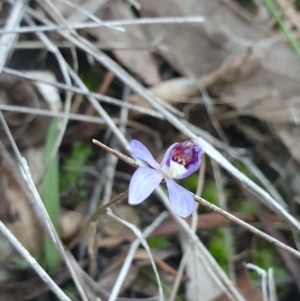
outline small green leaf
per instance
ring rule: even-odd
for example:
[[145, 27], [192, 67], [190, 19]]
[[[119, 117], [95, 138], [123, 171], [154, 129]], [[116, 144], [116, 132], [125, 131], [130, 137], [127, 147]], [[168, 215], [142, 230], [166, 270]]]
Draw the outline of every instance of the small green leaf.
[[149, 245], [150, 248], [163, 249], [168, 248], [170, 246], [170, 242], [168, 237], [166, 236], [161, 236], [157, 237], [153, 237], [148, 239], [147, 241]]
[[83, 75], [83, 80], [85, 84], [89, 90], [89, 91], [96, 92], [103, 78], [101, 76], [100, 77], [98, 73], [90, 71], [90, 72], [87, 73]]

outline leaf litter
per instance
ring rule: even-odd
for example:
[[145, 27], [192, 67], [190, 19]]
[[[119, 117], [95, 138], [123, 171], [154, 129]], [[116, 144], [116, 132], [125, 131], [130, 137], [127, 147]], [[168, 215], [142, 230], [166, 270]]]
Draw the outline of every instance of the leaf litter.
[[[218, 147], [230, 161], [259, 184], [260, 179], [253, 177], [250, 171], [240, 165], [244, 156], [254, 161], [276, 190], [283, 195], [294, 217], [298, 217], [295, 208], [299, 189], [296, 183], [299, 176], [299, 92], [300, 59], [279, 29], [267, 9], [261, 2], [253, 2], [251, 8], [240, 1], [179, 1], [173, 0], [132, 2], [119, 0], [101, 1], [96, 5], [91, 1], [55, 1], [56, 6], [45, 0], [23, 10], [48, 25], [55, 19], [58, 25], [92, 20], [98, 22], [109, 20], [139, 20], [145, 18], [203, 16], [206, 22], [132, 25], [123, 28], [103, 27], [82, 29], [72, 36], [76, 47], [58, 48], [67, 61], [52, 65], [56, 57], [40, 48], [34, 56], [31, 45], [38, 40], [28, 35], [19, 36], [30, 48], [15, 51], [11, 40], [7, 38], [11, 61], [8, 55], [1, 56], [1, 62], [22, 70], [51, 70], [56, 76], [53, 85], [64, 78], [60, 71], [65, 69], [83, 92], [90, 83], [81, 81], [72, 73], [70, 65], [82, 79], [84, 73], [98, 74], [100, 78], [106, 78], [98, 63], [110, 66], [96, 47], [100, 44], [117, 63], [162, 100], [158, 105], [175, 112], [179, 121], [183, 120], [177, 113], [188, 112], [185, 118], [192, 132], [198, 128], [205, 131], [206, 136], [218, 141]], [[102, 177], [104, 190], [100, 191], [96, 202], [100, 207], [101, 200], [107, 198], [104, 192], [111, 189], [112, 198], [127, 190], [132, 171], [126, 164], [118, 163], [112, 179], [107, 179], [106, 168], [103, 163], [104, 153], [93, 148], [93, 154], [75, 175], [67, 177], [75, 180], [60, 193], [60, 200], [55, 201], [60, 208], [61, 237], [66, 245], [75, 237], [79, 240], [70, 250], [77, 260], [90, 258], [88, 265], [82, 264], [83, 269], [92, 273], [83, 277], [72, 274], [72, 268], [68, 265], [80, 295], [72, 284], [69, 293], [83, 300], [91, 300], [97, 295], [112, 300], [117, 300], [118, 295], [131, 299], [149, 297], [159, 300], [157, 286], [164, 289], [165, 299], [170, 296], [179, 267], [178, 263], [187, 251], [191, 253], [176, 298], [184, 300], [212, 300], [245, 300], [262, 300], [261, 287], [254, 288], [251, 274], [241, 266], [244, 261], [250, 262], [255, 259], [251, 254], [252, 235], [247, 242], [241, 239], [247, 232], [224, 221], [200, 207], [195, 234], [182, 219], [173, 217], [151, 232], [158, 237], [165, 252], [173, 255], [162, 259], [156, 255], [159, 244], [151, 248], [154, 272], [158, 266], [159, 276], [153, 277], [153, 271], [139, 261], [149, 256], [147, 242], [142, 242], [147, 252], [137, 245], [130, 254], [125, 251], [136, 236], [129, 230], [143, 229], [154, 223], [164, 207], [158, 200], [164, 198], [160, 187], [158, 196], [150, 196], [150, 200], [135, 208], [124, 205], [108, 205], [116, 208], [113, 222], [104, 209], [98, 211], [98, 222], [89, 229], [89, 193]], [[186, 140], [182, 133], [164, 120], [164, 113], [157, 119], [130, 110], [128, 123], [118, 109], [105, 103], [100, 109], [92, 99], [94, 110], [83, 98], [72, 107], [73, 113], [88, 117], [99, 113], [109, 125], [88, 127], [80, 126], [80, 122], [68, 122], [67, 132], [58, 151], [61, 157], [59, 168], [61, 173], [66, 157], [73, 155], [70, 146], [80, 139], [86, 145], [92, 144], [87, 138], [92, 137], [110, 144], [116, 136], [125, 146], [132, 139], [141, 139], [153, 152], [156, 159], [174, 142]], [[66, 95], [51, 92], [43, 93], [37, 85], [33, 85], [22, 79], [6, 78], [3, 72], [0, 79], [1, 103], [38, 109], [34, 116], [21, 113], [3, 113], [17, 143], [28, 155], [27, 159], [38, 190], [43, 178], [44, 163], [38, 155], [39, 147], [44, 148], [46, 135], [51, 119], [39, 116], [38, 108], [50, 109], [43, 101], [54, 95], [64, 100]], [[35, 256], [42, 251], [41, 234], [36, 225], [38, 220], [28, 201], [23, 202], [29, 193], [19, 194], [18, 188], [7, 185], [7, 172], [4, 167], [2, 179], [4, 212], [14, 210], [22, 224], [20, 230], [13, 231], [23, 246]], [[255, 211], [248, 212], [248, 195], [242, 187], [225, 172], [224, 190], [228, 200], [228, 211], [249, 223], [263, 221]], [[220, 252], [233, 263], [237, 276], [237, 285], [211, 256], [209, 247], [215, 242], [215, 230], [226, 225], [236, 234], [232, 241], [236, 253], [232, 259], [226, 244]], [[123, 93], [123, 85], [130, 82], [129, 77], [124, 75], [122, 81], [112, 76], [108, 87], [101, 92], [124, 102], [131, 102], [148, 107], [133, 83], [130, 95]], [[295, 16], [299, 13], [296, 6], [285, 7], [285, 1], [278, 0], [274, 7], [284, 14], [282, 21], [291, 30], [299, 30]], [[271, 228], [279, 227], [283, 233], [291, 233], [285, 219], [267, 211], [262, 214], [271, 217], [268, 227], [261, 222], [264, 232], [276, 234]], [[279, 252], [278, 258], [272, 257], [272, 264], [267, 269], [285, 265], [285, 279], [294, 259], [291, 255], [288, 260]], [[53, 45], [71, 38], [66, 30], [46, 33]], [[290, 286], [294, 280], [289, 280], [288, 285], [282, 285], [282, 279], [275, 272], [275, 285], [287, 291], [286, 295], [300, 294]], [[217, 121], [228, 139], [230, 146], [219, 141], [211, 120]], [[212, 171], [209, 167], [205, 174], [204, 188], [211, 183], [212, 194], [216, 192], [218, 184], [212, 177]], [[16, 277], [6, 266], [0, 271], [5, 277], [1, 282], [0, 289], [6, 285], [5, 278]], [[84, 231], [94, 231], [93, 239], [84, 243], [80, 234], [83, 226]], [[119, 117], [125, 127], [125, 136], [114, 123], [113, 118]], [[11, 177], [15, 183], [19, 176], [17, 164]], [[2, 132], [1, 136], [8, 149], [11, 144], [5, 137], [8, 133]], [[41, 16], [38, 11], [45, 10], [46, 4], [53, 8]], [[20, 15], [19, 9], [8, 6], [8, 11]], [[32, 73], [37, 82], [43, 77], [42, 73]], [[213, 110], [208, 110], [205, 95], [209, 97]], [[85, 278], [96, 290], [88, 292]], [[96, 46], [92, 55], [88, 41]], [[294, 245], [293, 239], [287, 238], [286, 245]], [[268, 300], [273, 301], [276, 295], [273, 291]], [[119, 275], [122, 270], [127, 272], [127, 278]], [[179, 234], [185, 231], [185, 239], [179, 239]], [[3, 18], [12, 21], [8, 12]], [[122, 259], [122, 264], [116, 264], [118, 256]], [[213, 196], [208, 194], [208, 201], [213, 202]], [[193, 189], [192, 180], [188, 180], [188, 185]], [[93, 55], [103, 59], [91, 60]], [[278, 300], [286, 300], [279, 293]], [[298, 273], [296, 264], [292, 273]], [[2, 160], [5, 148], [1, 147]], [[76, 250], [80, 241], [81, 251]], [[70, 118], [65, 112], [62, 118]], [[3, 220], [10, 225], [4, 214]], [[155, 146], [150, 145], [155, 137]], [[204, 241], [203, 248], [198, 240]], [[11, 201], [19, 200], [12, 205]]]

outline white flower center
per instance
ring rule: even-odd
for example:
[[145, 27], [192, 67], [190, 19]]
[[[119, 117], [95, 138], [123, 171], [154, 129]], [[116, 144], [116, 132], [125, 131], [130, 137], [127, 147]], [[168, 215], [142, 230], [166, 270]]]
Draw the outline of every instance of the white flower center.
[[179, 163], [172, 160], [170, 160], [170, 167], [169, 167], [166, 165], [162, 166], [162, 170], [167, 176], [171, 178], [175, 178], [175, 179], [183, 174], [187, 171], [183, 164], [179, 164]]

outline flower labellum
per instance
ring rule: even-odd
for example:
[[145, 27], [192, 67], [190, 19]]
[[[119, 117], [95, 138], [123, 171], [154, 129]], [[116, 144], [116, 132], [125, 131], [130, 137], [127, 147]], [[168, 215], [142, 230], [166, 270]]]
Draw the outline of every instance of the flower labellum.
[[181, 143], [176, 143], [169, 147], [160, 164], [155, 160], [147, 148], [140, 142], [136, 140], [132, 140], [130, 144], [130, 150], [133, 156], [134, 157], [148, 164], [148, 167], [139, 167], [134, 173], [129, 186], [129, 204], [135, 205], [140, 203], [146, 199], [160, 183], [164, 179], [168, 188], [170, 205], [175, 213], [182, 217], [187, 217], [193, 212], [195, 204], [193, 197], [186, 189], [176, 183], [173, 179], [182, 179], [190, 175], [199, 169], [201, 165], [203, 150], [198, 144], [193, 141], [185, 141]]

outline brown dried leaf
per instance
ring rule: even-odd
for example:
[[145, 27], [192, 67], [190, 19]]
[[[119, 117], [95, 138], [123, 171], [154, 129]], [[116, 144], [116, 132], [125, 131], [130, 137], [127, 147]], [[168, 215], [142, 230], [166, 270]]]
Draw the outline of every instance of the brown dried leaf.
[[7, 224], [8, 227], [12, 232], [18, 239], [22, 244], [32, 255], [37, 256], [41, 254], [42, 247], [41, 238], [41, 233], [38, 221], [28, 201], [24, 198], [24, 194], [22, 190], [20, 190], [18, 186], [14, 186], [6, 187], [7, 190], [6, 193], [9, 201], [13, 207], [16, 217], [13, 222]]
[[6, 202], [8, 207], [5, 209], [9, 210], [8, 218], [6, 221], [7, 226], [23, 245], [32, 255], [37, 256], [41, 253], [41, 249], [42, 245], [41, 240], [41, 232], [38, 225], [38, 221], [32, 208], [30, 205], [26, 195], [20, 186], [19, 186], [10, 170], [3, 166], [3, 170], [5, 171], [2, 175], [2, 185], [1, 189], [3, 190]]
[[[171, 275], [172, 277], [176, 277], [178, 273], [176, 272], [178, 271], [164, 261], [167, 259], [175, 255], [178, 255], [176, 251], [170, 249], [168, 250], [161, 251], [157, 250], [152, 250], [153, 257], [156, 264], [158, 268], [159, 268], [163, 271], [168, 275]], [[149, 255], [145, 250], [141, 249], [138, 249], [134, 257], [135, 260], [143, 261], [141, 263], [137, 262], [138, 266], [143, 266], [147, 264], [147, 265], [151, 266], [151, 263], [149, 259]], [[182, 278], [182, 282], [186, 282], [190, 279], [183, 275]]]
[[[221, 99], [225, 103], [229, 103], [237, 110], [237, 114], [244, 115], [249, 115], [273, 124], [293, 124], [299, 121], [300, 117], [300, 103], [297, 101], [300, 93], [300, 67], [298, 63], [292, 61], [288, 62], [286, 59], [286, 66], [278, 73], [273, 73], [268, 70], [261, 68], [251, 76], [243, 77], [225, 90]], [[293, 54], [288, 52], [286, 53], [282, 52], [282, 57], [290, 56], [294, 56]], [[292, 78], [283, 73], [290, 69]], [[294, 64], [298, 65], [298, 72], [292, 67]], [[275, 69], [276, 60], [274, 57], [273, 66]], [[284, 64], [283, 59], [281, 59], [281, 64]], [[293, 79], [297, 77], [298, 75], [298, 79]]]
[[[249, 277], [249, 273], [247, 269], [245, 268], [244, 267], [242, 274], [238, 277], [237, 281], [237, 285], [240, 290], [247, 301], [263, 301], [263, 298], [261, 292], [255, 288], [253, 286]], [[219, 298], [215, 299], [215, 301], [231, 301], [224, 295]]]
[[[123, 264], [124, 260], [126, 256], [127, 252], [123, 252], [125, 253], [122, 253], [116, 257], [111, 259], [111, 261], [106, 270], [100, 275], [100, 279], [98, 282], [99, 285], [108, 292], [112, 292], [111, 291], [115, 283], [117, 278], [119, 275], [120, 269]], [[121, 292], [130, 286], [134, 280], [135, 279], [137, 278], [138, 272], [138, 268], [133, 264], [130, 268], [128, 272], [127, 276], [122, 286]]]
[[[44, 298], [40, 296], [44, 293], [49, 292], [50, 288], [40, 277], [35, 276], [31, 277], [26, 277], [26, 281], [25, 279], [15, 281], [11, 281], [7, 282], [3, 285], [1, 285], [0, 290], [0, 301], [19, 301], [32, 300], [38, 298]], [[63, 268], [58, 271], [50, 275], [57, 285], [63, 285], [66, 281], [70, 279], [70, 274], [67, 268]]]
[[[175, 79], [167, 80], [159, 83], [151, 88], [150, 89], [151, 92], [168, 103], [174, 106], [178, 102], [182, 102], [198, 93], [198, 89], [196, 85], [188, 78], [177, 78]], [[128, 100], [133, 103], [137, 104], [144, 107], [150, 108], [150, 105], [146, 103], [139, 95], [133, 94], [135, 95], [130, 96]]]
[[275, 127], [275, 131], [289, 150], [291, 154], [294, 158], [300, 162], [300, 129], [299, 127], [289, 126], [284, 126], [280, 125], [280, 126]]
[[[209, 229], [213, 229], [217, 227], [228, 227], [232, 225], [232, 222], [217, 213], [212, 212], [212, 213], [199, 214], [197, 229], [200, 230]], [[126, 235], [122, 234], [117, 236], [111, 237], [103, 237], [98, 240], [98, 247], [113, 247], [125, 242], [131, 242], [135, 239], [135, 235], [131, 233], [127, 233]], [[166, 236], [173, 237], [178, 235], [178, 228], [176, 224], [173, 220], [168, 220], [156, 229], [149, 237]], [[247, 215], [236, 212], [229, 212], [233, 215], [246, 222], [251, 224], [259, 221], [256, 216], [251, 215]], [[280, 222], [282, 221], [278, 216], [274, 215], [269, 215], [265, 217], [272, 222]], [[189, 217], [186, 222], [190, 222]]]
[[[190, 238], [183, 234], [181, 236], [181, 245], [184, 251], [186, 260], [186, 276], [191, 279], [185, 285], [185, 300], [190, 301], [197, 300], [200, 295], [202, 301], [211, 301], [221, 295], [222, 291], [219, 286], [206, 267], [207, 263], [203, 259], [203, 255], [199, 248], [195, 248], [191, 242], [190, 243]], [[214, 277], [218, 279], [218, 275]]]
[[[142, 15], [147, 16], [194, 15], [199, 14], [204, 16], [206, 20], [202, 25], [191, 25], [174, 24], [166, 26], [154, 25], [148, 26], [149, 32], [153, 35], [157, 35], [161, 32], [164, 37], [162, 44], [167, 45], [173, 54], [166, 52], [161, 54], [174, 62], [176, 57], [180, 61], [173, 65], [180, 72], [184, 74], [186, 69], [196, 76], [203, 75], [222, 64], [224, 59], [232, 53], [240, 39], [252, 43], [258, 49], [253, 53], [258, 52], [261, 59], [261, 67], [253, 70], [253, 68], [247, 69], [247, 65], [252, 64], [251, 59], [240, 66], [245, 71], [237, 73], [232, 88], [228, 88], [223, 95], [233, 96], [238, 100], [232, 104], [236, 107], [245, 110], [249, 107], [253, 110], [253, 93], [260, 89], [269, 92], [265, 99], [256, 101], [257, 110], [243, 113], [252, 114], [260, 118], [267, 112], [271, 112], [266, 117], [268, 122], [277, 111], [276, 117], [271, 121], [279, 122], [292, 121], [291, 107], [297, 115], [299, 108], [295, 101], [290, 101], [286, 107], [286, 100], [291, 99], [299, 95], [299, 89], [300, 68], [297, 57], [287, 44], [280, 42], [276, 43], [276, 48], [272, 43], [257, 47], [254, 43], [263, 37], [262, 27], [243, 19], [221, 1], [202, 1], [188, 0], [183, 3], [176, 0], [167, 0], [159, 1], [159, 6], [157, 0], [151, 1], [142, 0]], [[187, 81], [179, 93], [183, 95], [188, 94], [192, 91], [192, 84]], [[281, 118], [278, 119], [278, 112], [283, 108], [287, 113], [282, 113]], [[249, 102], [245, 100], [244, 94], [250, 95]], [[238, 98], [243, 98], [243, 102], [239, 103]], [[164, 92], [161, 92], [161, 97], [164, 98]], [[222, 77], [231, 75], [224, 73]], [[171, 94], [166, 98], [172, 98]], [[222, 68], [226, 69], [225, 63]], [[219, 40], [222, 35], [223, 39]]]
[[[42, 116], [38, 116], [31, 114], [23, 114], [21, 113], [4, 111], [4, 115], [12, 133], [19, 147], [26, 147], [38, 144], [45, 139], [49, 121], [50, 120]], [[45, 109], [48, 108], [47, 104], [40, 99], [33, 84], [13, 78], [4, 74], [1, 74], [0, 79], [0, 104], [22, 106]], [[5, 135], [1, 129], [0, 132], [0, 137], [6, 139]]]
[[293, 26], [295, 26], [299, 32], [300, 30], [300, 22], [299, 13], [295, 6], [289, 1], [285, 0], [276, 0], [277, 4], [279, 5], [280, 9], [284, 14], [286, 17], [286, 23], [290, 23], [290, 27], [291, 31]]
[[[141, 223], [140, 219], [135, 210], [132, 206], [124, 205], [120, 205], [118, 206], [117, 206], [113, 209], [114, 213], [120, 217], [121, 218], [135, 225], [139, 228]], [[107, 217], [104, 224], [104, 228], [103, 230], [107, 235], [112, 236], [125, 236], [132, 232], [132, 231], [122, 224], [118, 223], [113, 219], [109, 217]]]
[[0, 283], [4, 282], [8, 277], [7, 273], [5, 273], [5, 269], [4, 267], [5, 263], [8, 263], [15, 253], [15, 251], [14, 249], [6, 237], [1, 233], [0, 234]]
[[[98, 282], [99, 285], [108, 292], [112, 292], [111, 291], [119, 275], [119, 270], [117, 270], [113, 272], [112, 273], [101, 278]], [[138, 274], [138, 270], [137, 267], [133, 266], [131, 266], [129, 270], [126, 278], [122, 285], [121, 293], [129, 287], [130, 287], [133, 282], [136, 278]]]
[[184, 1], [176, 0], [140, 0], [142, 17], [184, 16], [191, 16], [200, 15], [206, 18], [205, 22], [202, 24], [185, 25], [181, 24], [161, 25], [151, 25], [147, 26], [150, 39], [155, 40], [162, 39], [160, 45], [160, 53], [176, 70], [182, 74], [186, 74], [187, 70], [197, 77], [201, 76], [219, 66], [230, 53], [236, 50], [238, 41], [252, 41], [258, 39], [261, 35], [259, 26], [243, 19], [221, 1], [191, 0]]
[[297, 127], [300, 119], [300, 105], [299, 101], [300, 89], [300, 68], [299, 59], [287, 45], [283, 44], [276, 44], [276, 48], [272, 45], [264, 50], [263, 65], [254, 72], [246, 76], [242, 76], [223, 92], [221, 101], [231, 104], [236, 110], [236, 115], [249, 115], [260, 119], [274, 126], [274, 131], [282, 140], [294, 158], [300, 162], [299, 149], [299, 132]]
[[[146, 50], [134, 50], [142, 45], [148, 45], [141, 27], [135, 25], [133, 26], [127, 26], [124, 32], [114, 29], [102, 27], [89, 30], [90, 33], [97, 37], [100, 41], [105, 43], [109, 47], [129, 48], [129, 50], [123, 50], [112, 49], [113, 53], [116, 57], [123, 65], [141, 78], [146, 84], [151, 85], [157, 84], [160, 80], [158, 69], [155, 61], [151, 53]], [[134, 19], [135, 17], [126, 2], [119, 0], [110, 0], [96, 15], [103, 20], [112, 20], [116, 19], [120, 20], [125, 19]]]
[[[196, 78], [196, 83], [192, 78], [184, 77], [163, 81], [149, 90], [162, 99], [173, 105], [178, 102], [185, 102], [188, 98], [199, 94], [199, 87], [206, 89], [214, 90], [214, 95], [219, 95], [219, 90], [223, 91], [230, 83], [235, 82], [237, 78], [248, 75], [259, 68], [260, 61], [251, 51], [237, 55], [225, 64], [221, 65], [217, 68], [197, 79]], [[129, 101], [148, 108], [149, 107], [139, 95], [133, 95], [129, 97]]]
[[[268, 122], [277, 123], [294, 123], [299, 120], [300, 110], [298, 99], [300, 92], [300, 70], [299, 59], [290, 46], [282, 42], [256, 44], [263, 38], [271, 38], [271, 32], [267, 36], [262, 23], [252, 23], [239, 15], [222, 1], [189, 0], [184, 2], [177, 0], [149, 1], [141, 0], [142, 8], [142, 15], [147, 17], [156, 16], [195, 15], [202, 15], [207, 19], [202, 25], [184, 25], [180, 24], [164, 25], [152, 25], [147, 27], [150, 34], [153, 38], [159, 35], [163, 36], [162, 46], [166, 46], [170, 51], [160, 52], [171, 63], [175, 69], [183, 74], [187, 71], [194, 76], [199, 77], [220, 66], [225, 70], [218, 78], [223, 80], [223, 91], [220, 95], [225, 98], [224, 102], [232, 104], [238, 110], [238, 114], [254, 116]], [[254, 47], [253, 54], [255, 60], [260, 59], [260, 66], [251, 67], [253, 59], [245, 60], [237, 73], [226, 72], [228, 65], [223, 60], [236, 51], [237, 45], [245, 42]], [[172, 94], [165, 94], [161, 87], [157, 87], [157, 94], [163, 98], [181, 100], [181, 96], [188, 96], [194, 93], [192, 84], [185, 79], [182, 85]], [[211, 84], [221, 84], [215, 81]]]
[[83, 220], [83, 217], [81, 213], [74, 211], [68, 211], [62, 210], [60, 214], [60, 232], [62, 239], [66, 240], [72, 238], [79, 230]]

